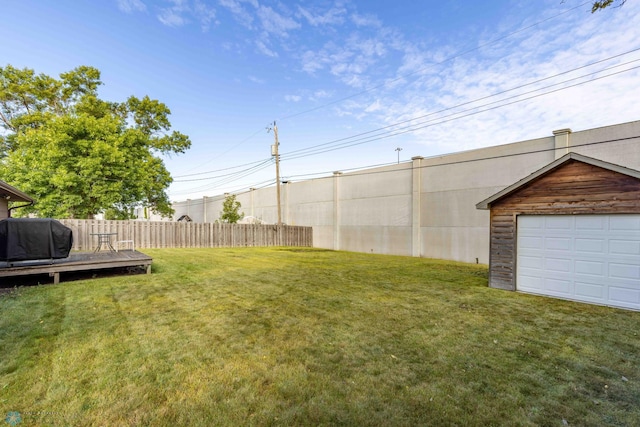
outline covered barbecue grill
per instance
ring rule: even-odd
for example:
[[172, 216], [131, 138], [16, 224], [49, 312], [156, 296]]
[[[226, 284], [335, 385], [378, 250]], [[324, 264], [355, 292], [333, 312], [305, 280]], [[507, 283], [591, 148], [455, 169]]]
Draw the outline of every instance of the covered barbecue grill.
[[16, 261], [41, 260], [67, 258], [73, 244], [72, 230], [54, 219], [26, 218], [9, 218], [0, 221], [0, 261]]

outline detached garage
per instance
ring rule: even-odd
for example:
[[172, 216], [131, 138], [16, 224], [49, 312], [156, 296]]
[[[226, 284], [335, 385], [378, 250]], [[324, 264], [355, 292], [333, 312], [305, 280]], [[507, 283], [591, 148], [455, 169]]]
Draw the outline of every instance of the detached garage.
[[476, 205], [477, 209], [490, 209], [490, 268], [489, 287], [519, 291], [623, 308], [640, 309], [640, 172], [574, 153], [570, 153]]

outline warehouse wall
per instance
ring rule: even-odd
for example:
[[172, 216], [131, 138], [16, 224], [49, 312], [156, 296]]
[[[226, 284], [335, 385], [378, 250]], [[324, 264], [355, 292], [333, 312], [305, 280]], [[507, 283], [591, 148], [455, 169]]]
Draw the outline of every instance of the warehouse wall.
[[[489, 263], [489, 212], [475, 209], [475, 204], [543, 167], [570, 150], [589, 156], [634, 169], [640, 169], [640, 121], [628, 123], [572, 133], [568, 129], [555, 131], [547, 137], [429, 158], [416, 157], [410, 162], [344, 174], [337, 172], [333, 176], [300, 182], [291, 182], [281, 185], [282, 219], [285, 224], [312, 226], [314, 247], [363, 252], [439, 258], [469, 262]], [[270, 187], [236, 195], [244, 213], [268, 223], [277, 223], [276, 188]], [[220, 217], [224, 195], [174, 203], [175, 219], [187, 213], [196, 222], [213, 222]]]

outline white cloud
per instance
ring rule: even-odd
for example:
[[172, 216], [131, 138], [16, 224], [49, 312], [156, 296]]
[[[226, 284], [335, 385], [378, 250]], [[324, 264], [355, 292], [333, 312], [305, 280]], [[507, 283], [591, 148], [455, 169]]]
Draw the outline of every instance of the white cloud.
[[285, 95], [285, 100], [288, 102], [294, 102], [296, 103], [301, 101], [302, 99], [302, 97], [298, 95]]
[[247, 28], [251, 29], [254, 20], [253, 16], [250, 11], [245, 9], [243, 5], [248, 4], [256, 9], [260, 6], [256, 0], [219, 0], [219, 4], [224, 7], [231, 12], [234, 17], [239, 23]]
[[189, 21], [184, 18], [180, 12], [170, 9], [163, 9], [157, 16], [158, 20], [163, 24], [167, 26], [174, 27], [179, 27], [183, 25]]
[[253, 82], [259, 84], [264, 84], [265, 82], [265, 80], [252, 75], [253, 76], [249, 76], [248, 79]]
[[207, 32], [210, 28], [212, 23], [216, 23], [216, 10], [210, 7], [202, 0], [192, 0], [192, 3], [188, 0], [170, 0], [171, 6], [169, 7], [161, 8], [157, 16], [158, 20], [164, 25], [172, 27], [181, 27], [186, 25], [193, 21], [198, 22], [203, 32]]
[[138, 11], [142, 12], [146, 10], [146, 5], [140, 0], [118, 0], [118, 8], [122, 11], [126, 13], [130, 13]]
[[311, 51], [306, 51], [301, 58], [302, 66], [302, 70], [308, 73], [313, 75], [317, 71], [323, 69], [325, 61], [322, 56], [315, 52]]
[[317, 10], [311, 11], [298, 5], [298, 10], [300, 15], [305, 18], [310, 25], [314, 26], [337, 25], [344, 23], [347, 10], [341, 6], [335, 6], [323, 13], [316, 11]]
[[328, 98], [334, 95], [332, 91], [322, 90], [318, 90], [313, 93], [313, 98], [316, 99]]
[[202, 30], [206, 32], [209, 30], [211, 22], [215, 20], [216, 16], [216, 12], [215, 9], [208, 7], [203, 1], [199, 0], [195, 0], [194, 5], [194, 13], [199, 21], [201, 25]]
[[183, 16], [190, 11], [187, 0], [170, 0], [173, 6], [166, 8], [162, 8], [160, 12], [157, 16], [160, 22], [167, 26], [174, 27], [179, 27], [184, 25], [190, 21]]
[[380, 100], [378, 99], [377, 98], [374, 102], [364, 109], [365, 112], [370, 113], [377, 112], [382, 110], [382, 105]]
[[255, 43], [258, 50], [260, 52], [267, 56], [272, 57], [278, 57], [278, 53], [268, 47], [263, 40], [258, 39]]
[[351, 15], [351, 20], [356, 26], [361, 27], [373, 27], [377, 28], [382, 26], [382, 22], [375, 16], [370, 14], [364, 15], [355, 13]]
[[[563, 72], [634, 48], [637, 44], [640, 25], [640, 5], [627, 2], [624, 12], [592, 16], [581, 9], [566, 15], [452, 59], [459, 53], [469, 49], [469, 45], [462, 48], [451, 45], [432, 47], [406, 43], [395, 77], [389, 80], [393, 83], [376, 89], [362, 98], [370, 101], [351, 105], [351, 109], [341, 104], [341, 113], [363, 118], [354, 109], [360, 108], [371, 117], [362, 119], [391, 124], [422, 116], [414, 122], [415, 132], [404, 134], [403, 138], [422, 144], [437, 152], [469, 149], [550, 135], [552, 130], [568, 127], [578, 130], [639, 119], [640, 106], [630, 94], [637, 93], [640, 72], [636, 70], [598, 80], [587, 78], [544, 89], [542, 88], [627, 60], [640, 59], [640, 52], [596, 66], [548, 79], [498, 96], [480, 100], [484, 97]], [[360, 68], [354, 68], [355, 60], [336, 63], [331, 70], [342, 79], [353, 78], [347, 83], [356, 86], [369, 79], [375, 66], [395, 48], [391, 42], [380, 45], [386, 49], [377, 49], [371, 38], [360, 44]], [[548, 94], [543, 93], [584, 81], [589, 83]], [[504, 33], [493, 33], [492, 37], [497, 39], [515, 30], [511, 29]], [[538, 89], [538, 91], [510, 99], [505, 98]], [[504, 98], [502, 103], [485, 105]], [[368, 81], [363, 88], [373, 87]], [[490, 40], [485, 38], [480, 45]]]
[[269, 34], [274, 34], [283, 37], [287, 37], [290, 30], [300, 29], [301, 25], [293, 19], [285, 16], [275, 11], [270, 7], [260, 6], [258, 9], [257, 14], [261, 22], [263, 29]]

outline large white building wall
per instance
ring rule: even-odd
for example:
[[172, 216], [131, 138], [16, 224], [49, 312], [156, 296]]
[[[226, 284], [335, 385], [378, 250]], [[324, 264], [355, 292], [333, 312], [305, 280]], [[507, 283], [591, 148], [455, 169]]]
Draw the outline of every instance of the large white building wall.
[[334, 224], [334, 178], [331, 177], [296, 183], [291, 182], [284, 185], [285, 205], [286, 214], [284, 222], [289, 225], [306, 225], [313, 224], [313, 241], [315, 247], [332, 249], [334, 244], [333, 234]]
[[[565, 154], [568, 150], [640, 171], [640, 121], [629, 123], [576, 132], [567, 129], [550, 132], [547, 137], [424, 159], [416, 157], [412, 162], [344, 174], [336, 173], [332, 177], [282, 184], [282, 219], [285, 224], [312, 226], [315, 247], [373, 253], [421, 256], [470, 262], [489, 263], [489, 212], [475, 209], [476, 203], [531, 174]], [[268, 223], [277, 223], [276, 188], [270, 187], [237, 195], [245, 215], [252, 215]], [[207, 203], [193, 200], [174, 204], [175, 218], [187, 213], [194, 221], [214, 222], [219, 216], [224, 196], [206, 198]], [[207, 205], [206, 217], [200, 212]]]
[[458, 153], [450, 155], [426, 159], [422, 161], [421, 226], [421, 256], [448, 259], [466, 262], [489, 263], [489, 212], [475, 209], [476, 203], [553, 161], [553, 137], [539, 139]]
[[406, 255], [411, 255], [412, 200], [412, 177], [411, 164], [404, 164], [341, 175], [338, 179], [339, 184], [339, 198], [338, 203], [339, 215], [340, 249], [359, 252]]
[[[640, 135], [640, 121], [598, 128], [577, 132], [570, 134], [570, 147], [571, 151], [587, 156], [622, 166], [633, 169], [640, 170], [640, 142], [637, 137]], [[601, 141], [611, 141], [611, 142], [593, 144]]]

